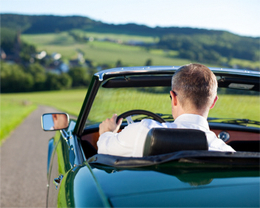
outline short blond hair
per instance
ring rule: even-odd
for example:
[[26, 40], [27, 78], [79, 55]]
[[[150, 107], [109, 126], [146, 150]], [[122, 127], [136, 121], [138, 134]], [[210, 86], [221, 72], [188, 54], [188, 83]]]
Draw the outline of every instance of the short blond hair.
[[217, 88], [218, 86], [216, 77], [212, 71], [207, 67], [201, 64], [189, 64], [180, 67], [175, 73], [172, 78], [172, 90], [176, 92], [181, 105], [186, 107], [186, 102], [190, 102], [197, 110], [202, 109], [211, 106], [217, 94]]

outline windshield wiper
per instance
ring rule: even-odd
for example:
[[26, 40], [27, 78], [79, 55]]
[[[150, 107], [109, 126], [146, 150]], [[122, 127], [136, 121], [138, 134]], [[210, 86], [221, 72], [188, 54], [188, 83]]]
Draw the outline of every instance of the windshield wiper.
[[210, 117], [206, 120], [211, 121], [218, 120], [222, 120], [221, 123], [237, 124], [238, 125], [249, 125], [247, 124], [256, 125], [260, 125], [260, 122], [258, 121], [256, 121], [248, 119], [242, 119], [226, 118], [218, 118]]

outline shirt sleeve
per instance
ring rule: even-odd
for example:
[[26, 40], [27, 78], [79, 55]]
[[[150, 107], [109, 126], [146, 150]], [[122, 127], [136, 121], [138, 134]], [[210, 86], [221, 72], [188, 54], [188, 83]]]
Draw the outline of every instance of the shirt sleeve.
[[135, 123], [130, 125], [129, 125], [123, 129], [120, 133], [106, 132], [101, 135], [100, 136], [97, 143], [98, 149], [98, 153], [101, 154], [105, 154], [121, 156], [136, 156], [132, 154], [135, 148], [136, 142], [138, 139], [138, 135], [141, 127], [140, 123]]
[[223, 140], [219, 139], [215, 139], [210, 145], [209, 147], [209, 151], [219, 151], [236, 152], [232, 147], [226, 144]]

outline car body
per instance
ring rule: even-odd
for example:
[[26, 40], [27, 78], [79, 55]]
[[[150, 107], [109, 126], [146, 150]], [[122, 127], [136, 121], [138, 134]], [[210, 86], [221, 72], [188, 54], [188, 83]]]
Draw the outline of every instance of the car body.
[[[94, 74], [77, 120], [70, 120], [67, 128], [59, 129], [54, 137], [49, 140], [47, 171], [48, 186], [47, 195], [47, 206], [52, 207], [56, 206], [61, 207], [223, 207], [259, 207], [260, 184], [259, 171], [259, 131], [259, 84], [260, 72], [254, 71], [232, 69], [210, 68], [215, 74], [218, 80], [219, 90], [219, 100], [208, 119], [210, 128], [216, 135], [234, 148], [237, 152], [218, 152], [203, 150], [180, 150], [156, 155], [140, 157], [122, 157], [110, 155], [97, 154], [97, 146], [99, 123], [114, 113], [120, 114], [130, 110], [137, 109], [147, 110], [159, 115], [167, 121], [172, 122], [169, 93], [172, 76], [179, 67], [172, 66], [136, 67], [117, 68], [101, 71]], [[137, 122], [146, 117], [137, 116], [133, 121]], [[123, 122], [121, 129], [128, 124]]]

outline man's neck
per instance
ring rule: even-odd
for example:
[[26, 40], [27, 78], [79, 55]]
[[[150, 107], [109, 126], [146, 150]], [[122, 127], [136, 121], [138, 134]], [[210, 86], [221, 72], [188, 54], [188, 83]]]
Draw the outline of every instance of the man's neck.
[[198, 110], [189, 108], [191, 109], [185, 109], [185, 111], [182, 107], [177, 113], [176, 111], [177, 115], [174, 117], [176, 117], [175, 119], [179, 116], [185, 114], [192, 114], [199, 115], [205, 118], [206, 119], [207, 119], [209, 110], [204, 110], [206, 109], [202, 110]]

